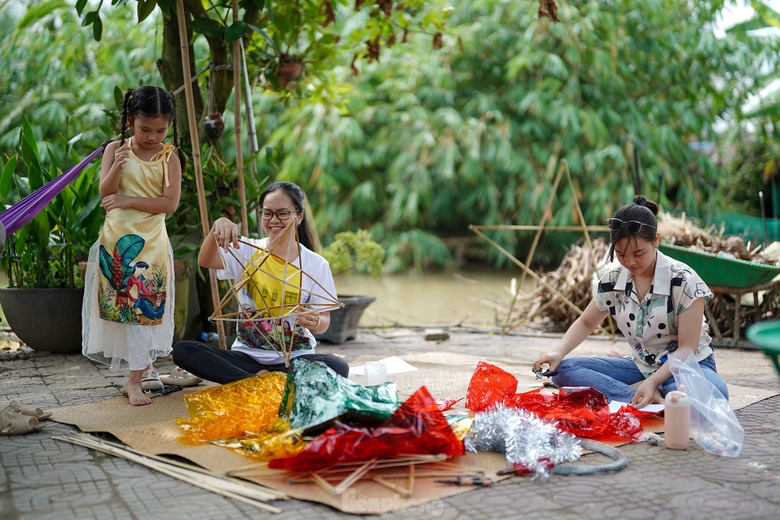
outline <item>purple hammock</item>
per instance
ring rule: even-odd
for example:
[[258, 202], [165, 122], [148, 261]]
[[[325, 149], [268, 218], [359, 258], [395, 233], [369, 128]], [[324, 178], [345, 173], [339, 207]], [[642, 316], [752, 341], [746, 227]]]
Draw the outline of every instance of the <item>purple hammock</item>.
[[57, 195], [98, 155], [103, 152], [105, 147], [101, 146], [86, 158], [69, 170], [45, 184], [0, 214], [0, 229], [5, 228], [5, 235], [11, 235], [28, 223]]

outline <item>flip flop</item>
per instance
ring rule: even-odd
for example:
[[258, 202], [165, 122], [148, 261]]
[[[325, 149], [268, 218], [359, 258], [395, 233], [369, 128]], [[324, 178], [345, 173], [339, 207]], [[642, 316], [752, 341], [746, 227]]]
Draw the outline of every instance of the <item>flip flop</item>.
[[152, 369], [143, 373], [141, 381], [141, 389], [145, 392], [149, 391], [154, 392], [158, 391], [163, 390], [164, 384], [160, 377], [160, 376], [156, 369]]
[[188, 387], [198, 385], [204, 380], [178, 367], [177, 366], [168, 376], [160, 376], [160, 381], [168, 385], [174, 385], [184, 387]]
[[23, 415], [35, 417], [39, 421], [48, 419], [52, 416], [52, 412], [44, 412], [41, 408], [28, 406], [23, 404], [16, 400], [12, 400], [9, 405], [11, 409]]
[[28, 433], [34, 431], [38, 431], [45, 427], [45, 424], [40, 424], [35, 417], [21, 414], [13, 409], [9, 406], [0, 412], [0, 435], [15, 435]]

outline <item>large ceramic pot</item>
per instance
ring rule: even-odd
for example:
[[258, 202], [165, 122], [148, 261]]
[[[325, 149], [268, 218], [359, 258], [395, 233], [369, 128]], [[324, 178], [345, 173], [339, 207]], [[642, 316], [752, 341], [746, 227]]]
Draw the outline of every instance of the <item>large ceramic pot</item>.
[[83, 297], [84, 293], [83, 289], [30, 289], [0, 288], [0, 305], [12, 330], [23, 342], [35, 351], [48, 351], [56, 353], [80, 353], [82, 343], [81, 316]]
[[373, 296], [357, 296], [350, 295], [346, 296], [339, 296], [339, 299], [347, 306], [330, 312], [330, 325], [326, 333], [314, 335], [318, 340], [333, 343], [342, 343], [348, 340], [356, 338], [357, 333], [357, 326], [361, 316], [368, 305], [377, 299]]

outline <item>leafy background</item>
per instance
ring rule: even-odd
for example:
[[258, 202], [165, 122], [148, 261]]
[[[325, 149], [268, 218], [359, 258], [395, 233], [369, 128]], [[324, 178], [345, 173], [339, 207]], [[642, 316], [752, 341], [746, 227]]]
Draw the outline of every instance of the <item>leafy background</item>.
[[[194, 71], [202, 71], [230, 42], [242, 37], [249, 67], [259, 152], [252, 157], [248, 142], [243, 143], [250, 184], [257, 191], [266, 180], [289, 179], [301, 184], [310, 199], [323, 245], [341, 231], [367, 229], [386, 249], [388, 271], [431, 269], [465, 258], [502, 265], [503, 257], [483, 245], [476, 248], [468, 224], [538, 224], [559, 162], [565, 159], [574, 179], [576, 194], [560, 187], [551, 223], [575, 224], [574, 196], [580, 201], [587, 223], [600, 223], [639, 189], [667, 209], [715, 222], [732, 212], [759, 217], [757, 190], [765, 191], [768, 216], [779, 213], [774, 181], [778, 173], [777, 97], [770, 97], [746, 110], [746, 101], [778, 78], [779, 38], [754, 29], [778, 26], [778, 13], [760, 1], [750, 2], [758, 17], [718, 36], [714, 29], [723, 1], [557, 1], [559, 22], [538, 16], [538, 2], [489, 0], [443, 2], [241, 1], [243, 20], [233, 24], [229, 2], [186, 1], [196, 17], [201, 9], [209, 21], [193, 22]], [[158, 61], [166, 53], [166, 14], [173, 1], [111, 2], [15, 1], [0, 1], [0, 158], [3, 168], [19, 150], [21, 117], [29, 119], [43, 165], [66, 162], [66, 145], [83, 157], [116, 131], [117, 97], [126, 88], [145, 83], [164, 84]], [[209, 202], [216, 215], [236, 201], [232, 100], [223, 85], [218, 102], [225, 120], [225, 134], [217, 144], [203, 140]], [[184, 209], [168, 219], [172, 235], [199, 233], [193, 188], [185, 175]], [[575, 237], [553, 233], [545, 237], [540, 263], [554, 264]], [[495, 230], [489, 236], [509, 250], [521, 255], [533, 235]], [[278, 73], [281, 60], [300, 59], [303, 75], [281, 88]], [[209, 111], [209, 93], [218, 91], [207, 74], [200, 77], [195, 88], [205, 98], [199, 117]], [[20, 161], [15, 174], [26, 177]], [[455, 253], [465, 242], [468, 254]]]

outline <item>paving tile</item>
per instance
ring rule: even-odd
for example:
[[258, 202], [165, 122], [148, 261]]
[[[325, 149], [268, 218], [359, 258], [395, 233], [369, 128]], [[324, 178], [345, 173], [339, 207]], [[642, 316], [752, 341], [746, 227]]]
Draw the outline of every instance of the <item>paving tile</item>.
[[766, 501], [745, 498], [752, 498], [737, 491], [724, 486], [720, 486], [715, 489], [709, 489], [703, 492], [694, 494], [682, 494], [672, 497], [669, 502], [669, 506], [680, 510], [689, 512], [699, 518], [719, 518], [737, 520], [751, 520], [758, 517], [769, 516], [780, 517], [780, 510], [778, 506]]
[[[630, 458], [628, 467], [618, 472], [566, 477], [554, 474], [546, 481], [520, 477], [413, 508], [383, 515], [381, 519], [479, 519], [546, 518], [560, 520], [622, 518], [737, 520], [775, 520], [780, 517], [780, 397], [773, 397], [735, 412], [746, 432], [742, 456], [729, 460], [706, 453], [691, 440], [688, 450], [676, 451], [643, 443], [623, 445], [620, 449]], [[213, 494], [128, 461], [52, 439], [75, 430], [72, 426], [49, 422], [41, 433], [0, 438], [0, 518], [26, 520], [180, 518], [191, 520], [219, 518], [232, 519], [268, 517], [272, 515], [251, 506]], [[127, 376], [93, 363], [78, 355], [57, 355], [29, 351], [27, 359], [0, 359], [0, 408], [11, 398], [44, 408], [94, 402], [118, 396]], [[527, 363], [549, 348], [550, 338], [522, 336], [491, 337], [485, 334], [451, 333], [451, 340], [433, 345], [421, 340], [418, 331], [393, 330], [372, 334], [361, 331], [355, 341], [340, 345], [324, 345], [317, 350], [342, 354], [348, 362], [362, 355], [384, 356], [446, 350], [455, 353]], [[780, 378], [758, 353], [718, 349], [719, 360], [731, 357], [744, 361], [744, 369], [733, 367], [723, 378], [734, 383], [780, 390]], [[299, 500], [270, 502], [283, 511], [276, 519], [331, 519], [356, 518], [321, 504]], [[614, 343], [598, 340], [583, 345], [585, 352], [600, 354]], [[155, 364], [163, 374], [174, 365], [169, 358]], [[594, 464], [603, 456], [587, 455], [581, 463]]]

